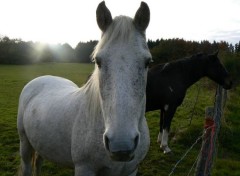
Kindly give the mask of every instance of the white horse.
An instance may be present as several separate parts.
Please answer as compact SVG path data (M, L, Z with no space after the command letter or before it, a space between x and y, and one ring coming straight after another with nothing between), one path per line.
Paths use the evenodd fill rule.
M151 55L146 44L145 31L148 25L150 17L150 12L146 3L142 2L140 7L136 13L134 19L124 16L117 17L113 20L110 12L106 7L104 2L101 2L96 10L98 27L102 30L102 37L95 49L93 53L93 59L95 62L95 68L93 74L85 85L80 88L72 82L63 78L52 76L44 76L34 79L25 86L20 96L17 125L20 138L21 169L24 176L28 176L32 175L32 169L31 162L35 155L35 174L39 176L42 160L46 159L75 169L75 176L121 176L136 175L138 164L144 159L149 147L149 134L145 116L145 94L148 64L151 60Z

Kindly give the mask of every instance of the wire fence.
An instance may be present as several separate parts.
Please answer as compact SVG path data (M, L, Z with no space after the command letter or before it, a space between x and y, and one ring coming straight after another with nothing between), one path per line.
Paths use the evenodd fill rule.
M218 135L220 128L221 123L221 119L226 102L227 96L227 91L220 86L219 85L216 91L214 107L210 107L206 108L205 121L204 129L203 132L190 147L182 156L176 163L169 174L169 176L171 176L175 173L176 169L178 166L184 159L193 148L196 144L198 144L202 139L202 146L200 151L193 164L188 172L187 176L189 176L193 171L195 167L195 176L207 176L211 175L211 172L214 159L215 158L217 149L216 144Z

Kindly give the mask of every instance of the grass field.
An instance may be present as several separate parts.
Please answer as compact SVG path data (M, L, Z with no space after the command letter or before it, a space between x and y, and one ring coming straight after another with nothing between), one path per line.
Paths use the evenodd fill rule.
M64 77L70 79L80 86L86 81L87 77L94 67L90 64L58 64L53 63L49 64L22 66L10 66L0 65L0 176L11 176L16 175L18 168L20 159L19 154L19 140L16 127L16 123L18 100L19 95L23 87L27 82L36 77L42 75L55 75ZM159 111L150 112L146 114L150 131L151 139L151 144L149 152L147 156L140 166L138 176L168 176L173 167L181 157L190 147L202 133L204 120L205 106L212 106L214 102L215 90L216 86L206 79L204 79L192 86L188 91L187 96L175 115L172 125L172 130L170 136L170 146L173 151L171 154L164 155L156 142L158 133ZM219 136L217 156L215 160L212 175L217 176L235 176L240 175L240 86L238 86L229 92L221 129ZM201 144L201 140L189 153L178 166L172 175L178 176L187 175L197 158ZM52 163L45 161L42 170L44 176L64 176L73 175L73 171L69 169L63 168ZM189 118L191 115L196 97L198 93L198 88L200 88L198 100L193 115L191 125L189 125ZM189 175L194 175L194 170Z

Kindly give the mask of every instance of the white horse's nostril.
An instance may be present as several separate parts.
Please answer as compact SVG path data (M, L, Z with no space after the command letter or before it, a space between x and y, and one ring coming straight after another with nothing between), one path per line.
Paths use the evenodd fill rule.
M104 138L104 142L105 148L109 151L110 151L109 148L109 139L105 133Z
M134 151L137 147L139 142L139 134L135 137L134 143L135 143L134 147Z

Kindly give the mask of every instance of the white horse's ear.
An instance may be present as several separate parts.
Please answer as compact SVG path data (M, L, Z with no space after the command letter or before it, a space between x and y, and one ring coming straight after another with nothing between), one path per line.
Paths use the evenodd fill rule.
M108 8L106 7L105 2L106 1L102 1L98 6L96 12L97 23L102 32L105 32L108 27L112 22L112 17L110 12Z
M134 23L137 29L143 32L145 31L148 26L150 19L150 10L147 4L148 3L142 2L141 3L141 4L135 15L134 19Z

